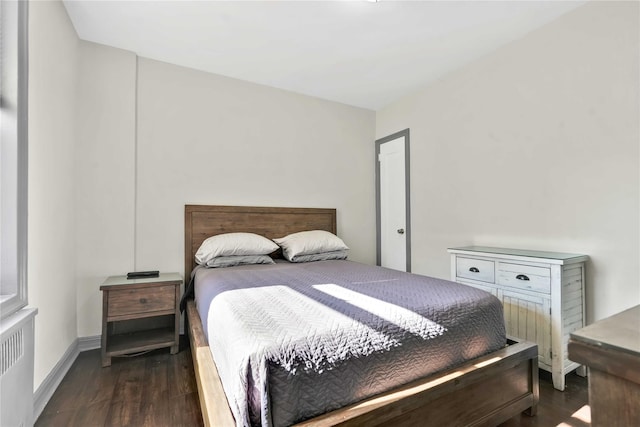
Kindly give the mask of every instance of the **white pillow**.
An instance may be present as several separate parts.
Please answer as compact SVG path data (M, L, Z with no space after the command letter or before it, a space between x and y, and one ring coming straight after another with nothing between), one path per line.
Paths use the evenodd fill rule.
M279 248L274 242L262 236L252 233L229 233L213 236L206 239L195 254L195 259L198 264L205 264L213 258L224 256L243 255L265 255L275 251Z
M325 253L349 249L341 239L335 235L329 232L321 230L314 230L310 231L305 231L291 234L285 237L273 240L282 248L284 257L290 261L294 260L296 256Z
M210 268L221 268L242 265L265 264L275 264L272 258L267 255L233 255L231 256L224 256L212 258L211 260L207 261L206 266Z
M332 260L343 260L347 259L347 250L341 250L335 251L325 252L317 254L297 255L288 260L291 262L298 263L321 261Z

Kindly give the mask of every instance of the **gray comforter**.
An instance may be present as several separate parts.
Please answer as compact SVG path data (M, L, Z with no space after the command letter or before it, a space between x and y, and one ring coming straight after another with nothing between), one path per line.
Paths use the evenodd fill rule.
M496 350L506 345L502 307L498 299L486 292L448 281L345 261L323 261L300 264L283 263L212 269L198 269L195 274L196 304L231 408L238 425L285 426L333 410Z

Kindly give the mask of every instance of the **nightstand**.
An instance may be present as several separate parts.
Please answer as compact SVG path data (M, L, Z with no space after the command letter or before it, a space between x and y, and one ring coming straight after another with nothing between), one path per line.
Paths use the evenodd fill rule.
M172 355L178 353L180 316L179 305L182 277L176 273L165 273L153 278L129 279L125 276L109 276L99 288L103 293L102 340L102 367L110 366L112 357L139 353L170 346Z

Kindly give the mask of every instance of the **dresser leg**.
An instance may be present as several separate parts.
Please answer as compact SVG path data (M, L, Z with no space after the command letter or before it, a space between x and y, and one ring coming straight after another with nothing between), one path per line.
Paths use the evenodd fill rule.
M177 354L179 349L179 346L177 345L173 345L175 346L171 346L170 350L170 354Z
M560 391L564 391L565 387L565 375L560 371L558 372L553 372L552 375L553 382L554 388Z
M587 370L586 366L582 365L581 365L575 371L578 376L585 377L587 376Z

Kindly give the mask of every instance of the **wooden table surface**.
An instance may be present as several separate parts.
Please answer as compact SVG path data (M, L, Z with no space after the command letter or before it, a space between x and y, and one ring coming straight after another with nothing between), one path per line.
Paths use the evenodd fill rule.
M569 342L569 355L570 359L589 367L589 400L591 408L591 419L593 427L606 426L640 426L640 306L636 306L620 313L597 322L573 333Z

